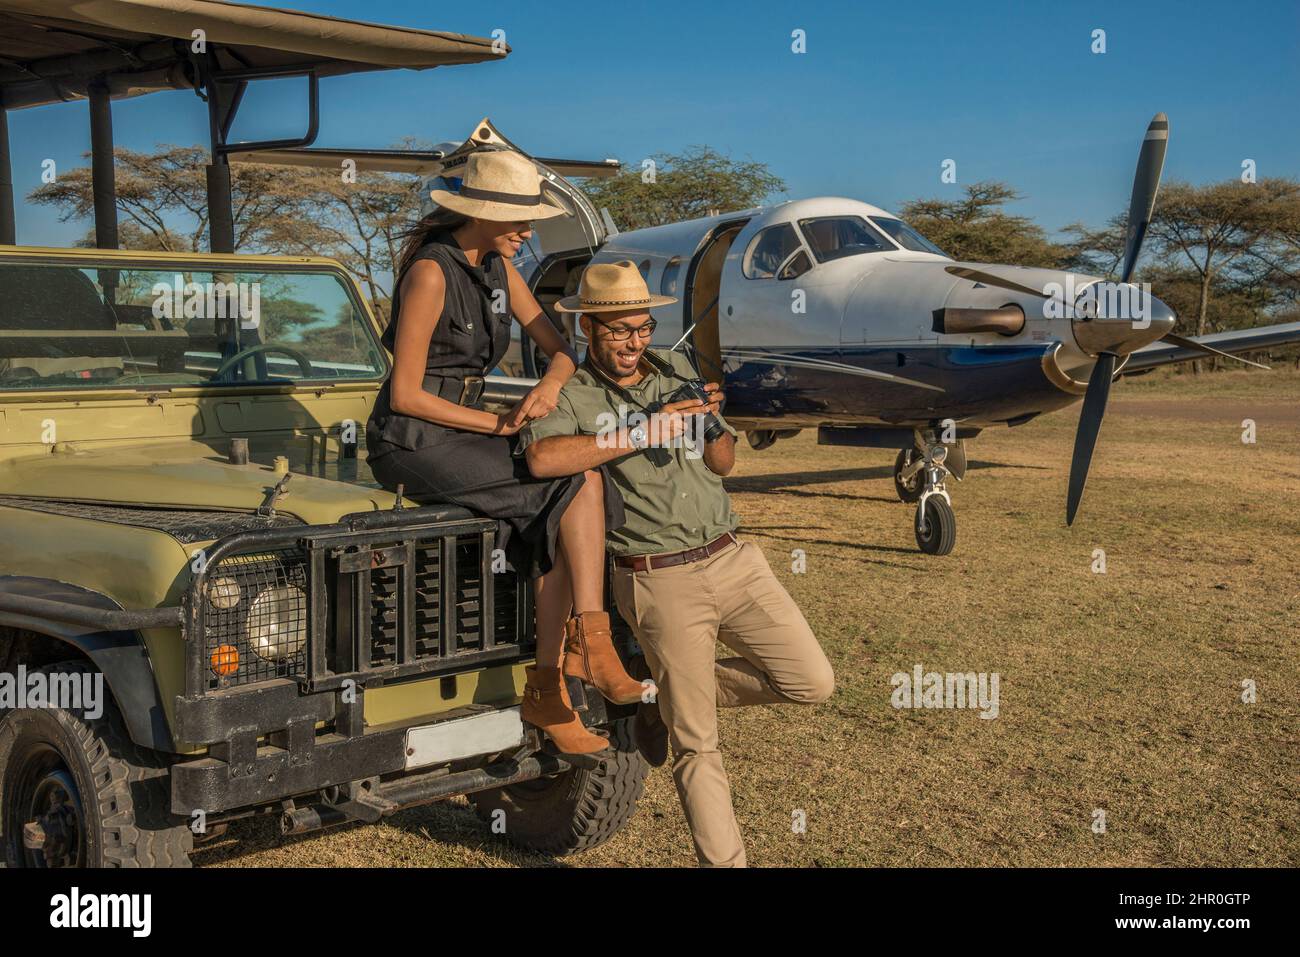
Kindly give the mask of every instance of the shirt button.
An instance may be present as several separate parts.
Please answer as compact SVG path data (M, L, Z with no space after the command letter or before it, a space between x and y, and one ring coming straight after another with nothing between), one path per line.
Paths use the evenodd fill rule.
M466 324L467 330L472 331L473 329L473 322L469 322Z
M680 496L684 499L688 497L688 493L684 492Z

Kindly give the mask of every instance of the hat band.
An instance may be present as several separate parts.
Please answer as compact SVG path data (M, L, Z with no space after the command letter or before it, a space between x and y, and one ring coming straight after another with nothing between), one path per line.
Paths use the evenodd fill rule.
M462 184L458 194L462 197L525 206L539 205L542 200L540 193L536 194L516 194L482 189Z
M612 300L579 299L582 305L629 305L642 304L651 302L651 297L647 297L638 299Z

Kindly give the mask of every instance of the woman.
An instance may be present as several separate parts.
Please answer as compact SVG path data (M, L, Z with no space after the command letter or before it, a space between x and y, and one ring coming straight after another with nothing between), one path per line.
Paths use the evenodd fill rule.
M571 756L599 755L610 747L606 739L587 730L573 710L564 685L564 674L580 675L614 703L641 701L643 687L625 672L612 643L604 603L605 527L622 525L622 501L596 470L555 480L533 479L522 456L515 456L516 432L529 421L546 415L555 407L560 389L577 368L577 358L543 312L511 261L531 232L531 221L565 214L541 199L541 177L532 162L511 150L470 153L459 192L434 190L430 196L442 209L422 219L408 235L399 260L390 324L382 340L394 356L393 372L380 391L366 431L370 467L377 480L416 499L453 503L499 520L498 542L513 566L534 578L537 640L536 665L528 668L522 716L547 734L559 752ZM546 376L510 411L499 415L471 407L476 380L498 365L511 340L510 314L551 359Z

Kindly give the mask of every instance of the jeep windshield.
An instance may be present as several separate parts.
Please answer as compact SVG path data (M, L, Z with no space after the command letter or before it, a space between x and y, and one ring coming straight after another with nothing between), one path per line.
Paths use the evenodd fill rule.
M227 271L177 265L152 267L129 263L51 264L26 261L0 262L0 389L222 386L379 379L387 371L387 360L353 288L336 273L317 267L257 267Z

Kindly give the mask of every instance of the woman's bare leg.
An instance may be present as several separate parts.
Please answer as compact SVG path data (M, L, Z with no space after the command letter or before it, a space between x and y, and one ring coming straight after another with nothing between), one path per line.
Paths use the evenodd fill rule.
M536 660L539 665L558 668L561 663L565 632L565 624L572 612L572 590L567 562L561 549L556 556L551 571L535 580L534 589L537 630Z
M604 610L605 553L605 534L603 478L599 470L585 471L584 484L560 519L559 548L565 560L571 590L572 606L575 613Z

